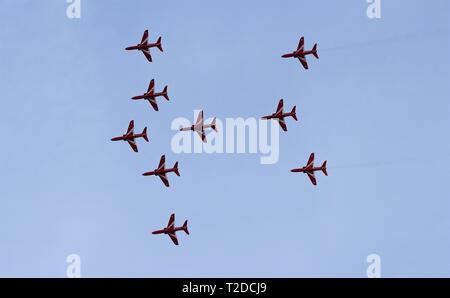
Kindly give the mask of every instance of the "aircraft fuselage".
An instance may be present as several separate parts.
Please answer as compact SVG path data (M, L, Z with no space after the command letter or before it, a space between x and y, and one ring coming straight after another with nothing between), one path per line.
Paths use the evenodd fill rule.
M293 113L289 112L291 113L285 113L277 114L277 113L270 115L261 117L263 118L261 119L281 119L287 117L293 116Z
M111 141L119 141L123 140L124 141L133 140L137 138L143 137L145 135L143 134L134 134L132 135L124 135L117 137L112 138Z
M184 127L179 130L182 131L194 131L201 132L205 129L203 128L207 128L207 125L192 125L188 127Z
M173 172L176 170L173 168L169 168L171 169L167 169L161 170L155 169L154 171L146 172L142 174L143 176L160 175L171 172Z
M291 172L292 172L296 173L294 172L309 173L307 172L311 173L317 171L323 171L324 167L315 167L309 168L303 167L301 168L296 168L291 170Z
M178 231L182 231L185 229L182 227L173 227L175 228L171 228L169 229L165 228L160 230L153 231L152 234L166 234L173 233Z
M148 45L142 44L140 44L133 46L128 47L124 50L148 50L150 48L159 46L158 45L158 43L152 43L150 44L146 44Z
M282 55L282 58L288 58L295 57L293 58L302 57L313 54L313 51L311 50L309 51L294 51L294 52Z
M150 93L145 93L145 94L132 97L132 99L136 99L134 100L141 99L153 99L157 97L164 96L165 94L164 92L160 92L152 93L148 92Z

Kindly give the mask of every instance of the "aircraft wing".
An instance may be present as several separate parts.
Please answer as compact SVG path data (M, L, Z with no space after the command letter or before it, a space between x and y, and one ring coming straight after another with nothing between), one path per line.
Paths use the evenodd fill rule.
M276 119L281 127L284 131L287 131L287 128L284 118L276 118Z
M198 115L197 120L195 125L197 126L199 125L203 126L203 111L200 111Z
M305 56L299 56L298 58L302 65L305 69L308 69L308 66L307 61Z
M165 155L162 155L160 161L159 165L158 166L158 170L165 169Z
M148 100L151 105L155 111L158 111L158 106L156 100L156 98L149 98Z
M133 150L133 151L138 152L138 149L135 141L134 139L132 140L128 140L129 145L130 145Z
M152 59L149 49L146 49L142 50L142 51L144 55L150 63L151 61L152 63Z
M147 93L148 92L149 92L153 90L154 88L154 79L152 79L149 84L148 89Z
M283 113L283 99L280 99L280 100L277 107L276 114L280 114Z
M196 131L204 143L208 142L207 141L206 136L204 131Z
M297 51L299 50L303 51L304 49L304 37L301 37L298 44Z
M169 221L167 227L168 228L174 227L175 223L175 214L171 214L170 219L169 217Z
M148 30L145 30L142 37L141 42L141 44L147 44L148 40Z
M127 134L133 134L134 126L134 120L131 120L128 127L127 132Z
M310 168L314 167L314 153L311 153L310 157L309 158L307 163L306 168Z
M169 182L165 173L163 174L158 174L158 175L166 187L167 187L171 186L169 184Z
M317 185L315 176L314 172L306 172L313 185Z
M177 245L179 244L176 236L175 232L172 232L168 233L168 234L170 238L173 242L176 246Z

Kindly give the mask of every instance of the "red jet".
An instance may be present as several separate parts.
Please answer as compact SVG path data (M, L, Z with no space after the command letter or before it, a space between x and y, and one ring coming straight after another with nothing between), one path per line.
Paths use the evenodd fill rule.
M212 121L211 124L204 124L203 111L200 111L196 122L195 124L188 127L181 128L180 131L194 131L198 133L203 142L207 143L206 135L204 129L211 128L215 131L217 132L216 119L215 117Z
M149 62L152 62L152 58L150 52L150 48L155 47L156 47L162 52L164 51L163 50L161 42L161 37L159 37L156 43L148 43L148 30L145 30L144 35L143 33L142 39L140 43L134 46L127 47L125 50L137 50L142 51L145 56Z
M152 79L149 84L147 92L142 95L140 95L132 97L133 100L137 100L144 99L148 101L151 105L155 111L158 111L158 106L156 100L156 98L162 96L168 101L169 101L168 92L168 86L165 86L162 92L155 92L154 89L154 79Z
M308 69L308 65L307 63L306 56L312 54L315 58L319 59L319 57L317 53L317 44L314 44L313 48L309 51L305 51L304 48L304 37L301 37L298 45L297 50L296 50L291 53L286 54L282 55L282 58L291 58L291 57L299 59L299 60L305 69Z
M301 168L292 169L291 172L302 172L307 174L311 181L313 185L317 185L317 184L316 180L314 171L322 171L327 177L328 175L326 167L327 161L325 160L321 167L314 167L314 153L311 153L311 154L308 161L306 166Z
M112 138L111 141L127 141L131 147L135 152L138 152L138 150L135 139L140 137L144 138L148 143L149 141L147 135L147 128L146 126L141 134L134 134L134 120L131 120L128 127L127 133L121 136Z
M175 227L175 214L171 214L167 227L160 230L153 231L152 234L165 234L169 235L169 236L175 245L179 244L176 236L176 232L179 231L184 231L185 233L189 235L188 226L187 228L188 221L186 220L183 225L184 226L179 227Z
M178 160L175 164L173 168L170 168L166 169L165 166L165 155L162 155L160 161L158 168L153 171L143 173L142 175L144 176L148 176L152 175L159 176L162 181L166 187L169 187L169 182L167 178L166 174L170 172L174 172L177 176L181 176L180 175L178 168Z
M283 99L280 99L276 112L272 114L267 116L263 116L262 119L267 119L265 120L273 119L277 120L281 127L284 131L287 131L287 127L284 118L289 116L293 117L297 122L298 120L296 114L296 105L292 108L291 112L287 113L283 113Z

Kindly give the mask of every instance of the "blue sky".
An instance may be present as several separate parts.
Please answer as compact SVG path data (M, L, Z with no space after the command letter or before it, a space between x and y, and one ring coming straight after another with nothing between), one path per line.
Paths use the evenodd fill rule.
M449 50L449 2L445 0L425 1L382 1L382 18L374 21L366 16L367 1L198 1L179 3L164 1L82 1L81 19L67 19L65 1L21 1L1 1L0 20L0 79L2 88L0 170L0 276L65 276L67 254L80 254L82 276L217 277L225 276L304 277L366 277L366 256L375 252L381 256L383 277L450 276L450 229ZM274 165L261 165L257 154L174 154L171 150L171 121L177 117L193 118L193 109L204 109L206 117L258 117L274 111L278 98L284 98L287 106L298 105L299 123L288 120L289 132L280 135L280 161ZM130 101L130 97L144 91L152 77L158 89L169 84L170 102L161 101L159 113L152 111L146 103ZM304 165L310 152L315 152L318 161L329 160L329 177L318 174L318 186L314 188L304 175L290 173L288 169ZM110 137L123 133L132 118L138 130L148 125L150 143L139 142L140 153L134 154L126 144L109 142ZM304 34L307 48L318 42L320 61L309 58L310 70L305 72L296 61L281 59L280 55L293 49ZM123 51L126 46L138 42L145 28L150 30L150 41L162 35L164 52L152 51L155 63L149 64L141 54ZM170 176L171 188L166 189L156 177L141 177L141 173L155 168L161 154L165 154L169 165L178 160L182 177ZM191 236L179 234L180 247L174 246L166 236L149 233L165 225L171 212L176 213L178 225L189 218Z

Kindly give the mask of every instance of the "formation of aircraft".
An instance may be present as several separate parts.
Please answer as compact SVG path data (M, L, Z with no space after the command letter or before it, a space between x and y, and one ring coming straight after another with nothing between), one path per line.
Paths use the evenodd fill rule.
M210 128L217 132L216 119L215 117L210 124L204 124L204 122L203 111L200 111L197 117L197 122L189 127L186 127L180 128L180 131L194 131L198 134L202 141L206 143L207 141L205 131L205 129Z
M310 50L305 50L304 47L304 37L301 37L299 41L298 46L296 50L290 53L282 55L282 58L297 58L305 69L309 69L308 64L306 58L307 55L313 55L316 59L320 59L319 58L317 51L317 44L314 44L313 48Z
M327 161L325 160L322 165L323 166L317 167L314 166L314 153L311 153L306 166L304 167L292 169L291 172L298 173L296 172L306 173L314 186L317 185L315 174L316 171L321 171L327 176L328 176L327 169Z
M150 175L158 176L162 181L166 187L169 187L169 182L166 174L172 172L174 172L177 176L181 176L180 175L178 167L178 161L174 164L173 168L165 168L165 155L162 155L159 163L158 168L157 168L153 171L146 172L141 175L146 176L152 176Z
M166 85L161 92L155 92L155 82L153 78L149 84L147 91L144 94L131 97L134 100L147 100L155 111L159 110L157 102L157 97L163 97L169 102L168 89ZM319 60L316 43L311 50L305 50L304 37L300 37L297 49L293 52L282 55L282 58L297 58L305 69L309 69L306 57L312 55ZM215 117L210 124L205 124L203 111L200 111L194 124L188 127L182 127L179 131L193 131L197 133L203 142L207 142L205 130L210 128L217 132L216 119ZM130 51L134 50L141 51L149 62L152 62L152 57L149 49L156 47L163 53L161 38L160 36L155 43L148 43L149 35L148 30L145 30L141 40L137 45L127 47L126 50ZM178 160L172 168L166 168L165 163L165 155L162 155L158 166L155 170L143 173L142 176L158 176L166 187L170 187L167 174L173 172L179 177ZM282 99L280 99L275 113L261 117L267 120L273 119L277 121L283 130L287 132L287 126L284 118L291 117L298 122L295 105L290 112L283 112L284 104ZM127 141L133 150L133 151L138 152L136 141L137 138L144 138L148 143L147 128L146 126L141 134L134 134L134 122L132 119L129 124L127 132L121 136L112 138L111 141ZM153 231L152 234L167 234L176 246L179 244L176 234L177 231L183 231L189 235L187 224L187 219L181 227L175 227L175 214L171 214L168 225L164 228L159 230ZM328 177L326 161L319 167L314 167L314 153L311 154L305 167L292 169L291 172L301 172L307 174L313 185L317 185L315 174L316 171L321 171Z
M163 50L161 42L161 37L159 37L155 43L149 43L148 40L149 35L148 30L145 30L144 32L140 43L136 45L127 47L125 50L135 50L142 51L142 52L149 62L152 62L152 57L150 52L150 48L156 47L162 52L164 51Z
M135 139L140 138L144 138L148 143L149 141L147 134L147 126L143 129L142 133L138 134L134 134L134 120L130 120L128 128L126 134L116 137L112 138L111 141L127 141L133 150L133 151L138 152L138 148Z
M285 122L285 118L287 117L291 117L297 121L298 121L296 113L296 105L292 108L291 112L285 113L283 111L283 99L280 99L279 103L278 104L276 112L272 114L267 116L263 116L262 119L264 119L268 120L272 119L276 120L284 131L287 131L287 127Z
M183 231L188 235L189 235L188 226L187 227L188 221L189 220L185 220L184 224L182 226L178 227L175 226L175 214L171 214L169 220L168 224L165 228L158 230L152 232L152 234L167 234L173 242L175 245L179 245L178 240L176 234L177 231Z
M169 101L168 90L168 86L166 85L163 90L162 92L155 92L154 90L155 82L154 84L154 79L152 79L149 84L147 91L144 94L132 97L133 100L139 100L143 99L148 101L151 105L155 111L158 111L158 106L156 100L156 98L161 96L165 98L168 102Z

